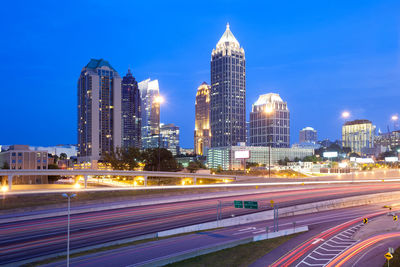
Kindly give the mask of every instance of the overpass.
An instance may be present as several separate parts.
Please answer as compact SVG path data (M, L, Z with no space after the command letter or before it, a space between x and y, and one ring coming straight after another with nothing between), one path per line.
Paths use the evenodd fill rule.
M22 170L0 170L0 176L7 177L8 183L8 188L11 192L12 186L13 177L22 176L63 176L84 177L84 183L86 189L87 187L87 181L90 176L114 176L143 177L144 181L144 186L147 186L148 177L190 178L193 180L193 184L196 185L199 178L216 179L227 179L236 180L238 176L230 175L202 174L194 173L166 172L144 171L136 171L114 170L90 170L86 169L80 170L61 170L57 169L45 170L34 170L36 169L29 170L26 169Z

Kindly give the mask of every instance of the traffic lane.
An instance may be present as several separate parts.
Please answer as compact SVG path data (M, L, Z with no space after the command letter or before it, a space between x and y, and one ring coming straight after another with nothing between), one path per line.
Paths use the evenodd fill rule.
M213 212L210 214L210 213L206 211L210 216L211 214L211 219L214 219L214 215L216 214L212 214ZM137 224L139 223L134 223L129 225L131 225L131 226L135 225L136 227L141 226ZM180 219L181 223L182 221L182 215L180 218L175 216L177 218L175 219ZM196 213L197 217L195 218L201 218L197 215L201 215L200 213ZM159 220L155 221L159 224L160 222ZM4 251L9 251L4 248L3 247ZM82 231L81 227L80 229L79 227L79 231ZM146 221L144 224L147 225ZM125 226L124 229L126 229ZM295 204L294 202L293 204ZM164 223L163 221L162 223ZM183 225L185 225L184 223ZM287 198L286 199L287 201ZM190 221L190 218L189 219ZM192 221L193 223L193 220ZM143 226L143 223L142 224Z
M165 217L174 214L181 214L187 212L191 213L205 209L216 209L217 199L205 201L196 201L170 204L156 205L134 208L120 209L116 210L75 215L71 215L71 231L73 232L75 226L78 230L83 227L79 224L97 226L94 224L97 220L104 224L106 220L112 220L107 224L110 225L117 219L121 219L134 220L147 220L156 219L156 216ZM290 192L279 192L267 194L256 194L249 196L244 196L240 199L247 200L260 200L267 196L281 202L293 200L290 196L296 196L299 198L304 198L304 195L317 197L318 192L324 192L318 196L335 196L337 192L342 192L347 189L347 196L352 196L352 193L369 192L377 192L381 187L382 191L388 191L396 189L400 189L400 185L387 188L380 186L373 187L367 186L353 188L344 187L325 189L327 188ZM50 231L52 227L59 227L61 223L65 223L65 216L48 219L36 220L0 225L0 235L15 233L26 231L42 230ZM233 201L238 197L221 198L225 206L233 204L225 201ZM237 213L242 213L238 210L233 210ZM247 212L241 212L244 214ZM269 203L264 204L269 205Z
M143 263L153 259L157 256L157 258L183 252L212 244L216 244L253 236L259 234L264 233L267 225L272 230L273 220L263 222L237 226L211 231L207 231L199 233L152 242L139 245L81 257L77 259L73 259L72 262L75 266L98 266L99 262L103 266L125 266L131 264ZM311 230L311 234L321 232L330 225L334 225L343 221L359 217L367 213L373 212L382 209L380 205L372 205L356 209L354 208L341 210L336 212L330 211L322 212L315 214L300 215L291 217L285 217L280 219L280 229L285 229L292 228L294 220L297 226L309 225ZM309 236L309 232L296 236L296 239L304 235ZM50 266L59 266L59 262ZM328 226L323 225L328 223Z
M108 241L112 240L116 240L120 238L121 234L126 238L130 235L136 235L129 228L123 227L123 229L120 228L116 230L125 230L121 233L115 232L116 229L107 229L102 232L98 232L97 229L93 234L93 231L85 234L80 233L76 236L78 241L74 242L74 235L71 235L72 242L71 243L71 248L80 247L85 246L83 245L88 243L86 241L89 240L92 242L100 242L101 238L105 242L104 240ZM20 254L25 252L27 248L32 249L36 246L40 246L44 244L47 246L42 250L48 251L47 247L51 246L53 252L63 245L57 245L57 242L62 244L65 240L65 234L57 237L47 238L38 243L38 240L31 240L27 242L20 244L12 245L8 247L4 247L0 250L6 255L1 255L10 259ZM171 227L180 227L172 222ZM149 231L153 233L154 229L152 226ZM100 241L98 238L98 234L102 234ZM161 223L162 226L169 225L167 224ZM81 242L84 238L85 242ZM187 222L182 225L187 225ZM143 234L143 230L141 233ZM159 222L159 220L156 221Z
M384 240L376 244L356 255L346 264L343 266L383 266L387 260L383 256L388 252L388 248L391 247L395 250L400 246L400 240L397 238L390 239ZM390 262L393 263L393 260Z
M352 266L352 263L356 256L360 254L370 248L376 246L381 242L387 240L392 239L399 240L400 236L400 232L390 232L392 233L387 233L373 236L368 238L365 240L359 242L342 253L337 257L326 265L327 267L340 266Z

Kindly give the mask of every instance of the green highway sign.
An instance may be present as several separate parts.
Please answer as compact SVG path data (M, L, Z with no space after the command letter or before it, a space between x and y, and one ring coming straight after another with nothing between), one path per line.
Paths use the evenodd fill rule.
M243 201L241 201L235 200L234 203L234 207L237 208L243 208Z
M244 201L244 208L251 209L258 209L258 202L256 201Z

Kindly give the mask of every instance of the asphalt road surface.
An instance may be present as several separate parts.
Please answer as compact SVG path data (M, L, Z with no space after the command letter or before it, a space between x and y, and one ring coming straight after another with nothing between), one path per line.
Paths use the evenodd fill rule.
M261 207L258 211L270 209L268 201L272 200L281 207L318 201L366 194L396 191L400 191L400 183L383 183L370 185L364 184L332 186L321 188L276 192L230 197L145 206L79 214L71 216L71 249L75 249L121 239L128 238L193 224L216 220L217 201L222 201L222 217L227 218L233 216L255 212L255 210L237 209L233 208L233 200L258 200ZM0 263L5 264L64 251L66 246L66 216L56 217L11 223L0 224Z

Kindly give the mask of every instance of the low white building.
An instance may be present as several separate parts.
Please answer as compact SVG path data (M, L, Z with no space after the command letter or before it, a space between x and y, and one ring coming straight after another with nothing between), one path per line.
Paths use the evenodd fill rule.
M207 166L214 169L220 167L224 170L236 170L243 169L244 161L268 166L269 162L273 165L277 164L279 160L283 160L286 158L293 161L296 157L301 159L307 156L310 156L314 154L314 149L296 148L272 148L261 146L232 146L230 147L210 148L207 155ZM235 155L248 155L241 158L235 157Z

